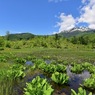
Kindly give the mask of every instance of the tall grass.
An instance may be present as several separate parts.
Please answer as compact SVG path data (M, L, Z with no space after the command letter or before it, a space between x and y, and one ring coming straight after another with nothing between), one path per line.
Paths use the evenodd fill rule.
M9 77L7 77L7 70L3 69L1 69L0 72L0 95L12 95L13 89L13 80Z

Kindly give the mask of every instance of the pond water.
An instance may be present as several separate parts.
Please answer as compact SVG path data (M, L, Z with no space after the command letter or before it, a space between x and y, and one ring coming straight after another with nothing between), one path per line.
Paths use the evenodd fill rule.
M51 60L45 60L46 64L50 64L51 62Z
M26 65L33 65L35 64L31 61L26 61Z
M70 70L71 66L67 66L67 75L70 77L69 82L68 84L64 86L65 85L59 85L51 81L50 74L49 77L45 74L39 71L38 71L32 75L27 77L25 81L24 82L24 86L25 88L25 83L28 82L29 82L34 78L37 76L40 76L42 78L47 78L47 80L49 80L51 84L53 89L55 89L53 95L71 95L71 89L74 89L76 92L78 90L78 86L79 88L81 83L82 84L84 79L89 78L91 76L89 72L85 70L86 71L84 71L80 74L76 74L71 72ZM18 94L15 95L23 95L23 92L20 90L24 90L20 87L18 87ZM29 61L25 64L32 65L34 64L30 61ZM90 92L88 91L87 91L88 93ZM95 95L94 92L93 95ZM20 85L22 85L21 83Z
M78 90L78 86L79 88L81 83L82 85L83 80L90 77L91 76L89 72L88 71L84 71L80 74L76 74L71 72L70 70L70 66L68 66L67 69L67 75L70 77L68 85L62 86L64 85L58 85L53 83L53 87L55 90L54 94L52 95L71 95L71 89L74 89L76 92ZM89 92L88 90L87 92ZM94 93L93 95L95 95Z

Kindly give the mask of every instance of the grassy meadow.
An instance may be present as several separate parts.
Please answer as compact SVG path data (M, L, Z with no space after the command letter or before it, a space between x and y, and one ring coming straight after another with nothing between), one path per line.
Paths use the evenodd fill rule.
M15 40L17 41L5 40L7 39L1 37L0 44L0 95L95 95L95 50L90 43L88 45L80 44L74 44L66 39L62 38L58 39L53 36L51 37L44 38L42 37L34 38L30 40Z

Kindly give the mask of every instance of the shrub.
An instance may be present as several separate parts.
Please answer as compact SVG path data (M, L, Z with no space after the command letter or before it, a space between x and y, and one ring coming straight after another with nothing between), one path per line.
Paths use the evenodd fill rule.
M4 47L0 47L0 50L4 50Z

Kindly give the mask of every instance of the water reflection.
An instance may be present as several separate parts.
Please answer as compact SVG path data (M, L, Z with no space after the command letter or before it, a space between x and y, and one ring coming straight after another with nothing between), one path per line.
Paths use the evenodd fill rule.
M70 70L71 66L68 66L67 69L67 74L70 78L69 82L69 86L66 87L61 90L61 92L63 92L67 95L71 95L71 89L74 89L76 92L80 86L81 83L82 85L83 80L90 77L91 76L89 72L85 70L86 71L84 71L80 74L76 74L71 72Z
M56 85L56 87L55 88L57 92L56 93L59 93L55 95L71 95L71 89L74 89L76 92L80 86L80 84L82 84L84 79L85 80L86 78L89 78L91 76L90 73L88 71L84 71L81 74L75 74L75 73L73 73L70 71L71 66L69 66L67 67L67 74L71 78L69 80L68 86L62 86L58 89L58 86ZM62 94L62 93L65 93L65 94ZM58 91L57 90L58 90ZM94 95L94 94L93 94Z
M34 63L32 61L28 61L27 60L26 65L32 65L33 67Z

